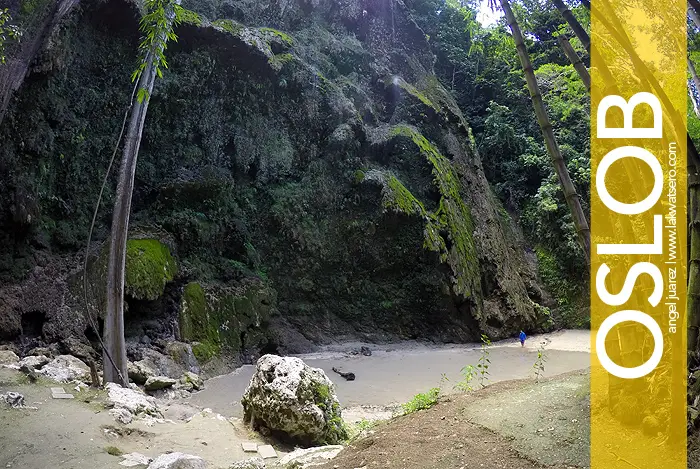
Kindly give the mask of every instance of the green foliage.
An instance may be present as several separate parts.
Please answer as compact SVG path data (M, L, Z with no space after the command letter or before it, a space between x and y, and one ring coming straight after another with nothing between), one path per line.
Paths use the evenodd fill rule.
M463 378L455 385L455 389L464 392L468 392L473 390L471 383L473 379L477 376L477 369L472 365L468 365L463 367L460 372Z
M12 21L12 17L7 8L3 9L0 9L0 65L5 64L6 60L5 49L6 48L5 44L10 40L19 41L22 35L22 33L17 25L7 24Z
M440 388L432 388L426 393L417 394L411 401L402 405L404 415L406 415L422 410L428 409L437 404L440 393Z
M132 82L139 80L146 68L152 65L158 78L162 78L162 68L168 68L165 52L168 41L177 41L177 36L172 29L186 19L195 21L192 12L185 12L183 8L173 0L144 0L144 14L141 18L139 28L142 34L142 38L139 48L140 62L138 67L132 74ZM147 90L140 86L137 97L140 103L151 98Z
M533 367L534 372L536 381L539 381L545 370L545 364L547 360L546 354L545 352L546 342L542 341L537 351L537 357Z
M476 368L477 370L479 383L481 387L485 387L485 383L489 378L489 369L490 365L489 350L488 350L491 344L490 338L482 333L481 338L482 343L481 348L481 352Z
M264 28L260 28L260 32L271 35L278 39L287 46L290 47L294 44L293 38L289 35L285 33L272 28L266 27L262 27Z
M135 299L152 300L158 299L164 292L166 283L172 281L177 271L177 264L168 247L156 239L135 239L127 241L125 288L125 293Z

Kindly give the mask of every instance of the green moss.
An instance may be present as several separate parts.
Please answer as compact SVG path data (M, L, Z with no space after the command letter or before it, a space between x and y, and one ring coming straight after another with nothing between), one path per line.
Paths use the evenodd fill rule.
M221 349L219 344L215 342L209 341L201 342L192 344L192 349L193 353L197 359L201 363L206 362L210 360L214 357L219 355Z
M294 55L287 53L277 54L272 56L268 61L273 67L279 70L286 64L293 62L295 59Z
M177 272L177 265L167 246L155 239L137 239L127 241L125 290L128 295L135 299L148 300L156 300L163 294L166 283L172 281Z
M109 447L105 447L105 451L110 455L115 456L122 456L124 453L118 448L114 446L107 446Z
M185 286L181 302L179 314L179 320L180 334L182 339L186 341L203 339L207 336L208 324L208 317L206 297L203 289L199 283L193 282Z
M290 48L294 43L293 38L289 35L285 33L275 29L267 27L262 27L264 28L260 28L260 32L272 35L279 39L282 42Z
M431 108L437 112L440 112L440 107L435 104L427 95L420 91L414 86L399 77L391 77L384 82L388 85L395 85L419 100L425 105Z
M193 25L198 27L202 25L203 22L201 16L195 12L184 8L178 9L178 18L180 22Z
M216 20L212 22L212 26L216 28L224 31L236 36L240 34L240 33L244 28L244 26L236 22L229 19L219 19L221 20Z
M455 293L468 297L480 288L480 274L476 249L473 238L474 227L469 209L463 201L460 191L460 183L451 162L445 157L422 135L413 128L406 126L394 126L389 133L389 138L406 137L410 138L424 156L433 166L434 183L439 190L441 197L438 210L434 212L428 212L420 201L415 198L405 186L393 176L376 171L368 171L364 179L378 181L384 185L383 207L403 213L420 216L426 220L424 232L424 245L426 249L440 253L441 261L449 264L452 268ZM441 232L448 232L448 240L443 238Z

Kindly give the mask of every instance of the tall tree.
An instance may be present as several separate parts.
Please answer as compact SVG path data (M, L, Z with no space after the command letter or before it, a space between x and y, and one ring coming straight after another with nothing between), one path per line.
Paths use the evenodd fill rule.
M510 27L531 97L537 120L544 138L545 144L561 186L575 226L587 263L590 264L590 229L585 215L581 206L580 200L556 140L551 123L548 117L522 33L508 0L499 0L506 19Z
M104 381L128 386L126 349L124 335L124 293L126 250L129 220L137 159L150 97L156 77L162 77L161 65L165 69L167 65L164 54L168 40L177 40L172 27L178 22L179 0L146 0L145 13L140 20L140 28L144 38L140 46L141 62L132 77L132 81L138 80L137 99L132 108L123 150L123 155L118 180L111 230L107 271L106 314L104 329Z

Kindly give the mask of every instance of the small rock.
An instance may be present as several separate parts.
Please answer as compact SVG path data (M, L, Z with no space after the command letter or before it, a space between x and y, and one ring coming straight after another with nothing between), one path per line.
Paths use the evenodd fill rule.
M245 460L236 462L230 466L230 469L265 469L266 465L263 459L258 457Z
M155 376L147 379L147 380L144 386L146 391L155 391L171 387L178 382L173 379L163 376Z
M195 390L201 390L204 386L204 382L201 377L197 374L192 372L186 371L183 375L179 381L184 384L188 383L192 385Z
M133 415L127 410L123 408L117 408L109 410L109 412L114 418L118 422L125 425L130 424L133 420Z
M47 356L43 355L37 356L28 356L19 361L20 368L26 366L32 369L36 370L41 368L48 363L50 360Z
M128 376L134 383L144 385L148 379L156 374L147 364L142 361L136 362L129 362L127 366Z
M108 401L113 404L114 408L120 408L125 409L134 415L142 414L147 414L160 416L160 412L156 404L155 399L142 393L142 392L131 389L124 388L115 383L107 383L106 387L108 392Z
M164 454L155 459L148 467L148 469L207 469L207 464L203 459L196 456L188 455L178 452L173 452L175 453Z
M52 361L44 366L39 372L42 374L55 381L67 383L75 380L80 381L90 381L90 370L88 366L78 358L68 355L60 355Z
M20 408L24 407L25 399L23 395L19 393L15 392L8 392L7 394L3 395L0 394L0 398L9 406L13 408Z
M17 356L14 352L7 350L0 350L0 365L17 365L21 359Z
M118 464L127 467L137 467L141 466L145 467L149 465L152 459L142 454L138 453L131 453L123 455L124 460Z
M363 346L362 346L360 350L360 353L365 356L371 356L372 354L371 348L370 350L369 347Z

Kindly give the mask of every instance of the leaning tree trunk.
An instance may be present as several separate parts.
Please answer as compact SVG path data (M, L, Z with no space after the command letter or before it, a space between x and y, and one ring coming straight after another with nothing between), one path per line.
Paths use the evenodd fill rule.
M137 159L150 97L152 92L157 73L157 66L168 38L164 31L160 36L154 48L146 53L144 60L145 66L138 82L139 96L145 96L137 100L132 110L125 141L115 200L111 230L109 255L108 260L106 302L106 316L104 328L104 381L117 383L128 387L127 361L124 331L124 294L126 249L128 234L128 229ZM171 10L166 13L166 32L171 30L175 12ZM175 0L170 5L179 4L179 0Z
M587 68L585 66L580 59L578 55L571 45L568 39L564 35L559 35L557 38L560 46L567 57L582 80L587 89L587 90L590 95L591 83L591 78Z
M590 11L591 7L590 2L589 0L581 0L581 4L587 9Z
M560 12L569 25L588 52L590 53L590 36L583 27L576 19L571 11L565 3L561 0L550 0Z
M124 312L123 305L127 235L137 159L149 101L147 97L141 102L136 102L132 110L124 146L123 155L119 176L112 222L107 277L106 319L104 326L104 340L106 349L104 359L104 381L117 383L128 387L126 349L124 335ZM153 55L148 53L147 66L139 80L139 88L147 91L150 97L155 79L155 65Z
M586 217L581 206L579 196L571 179L568 170L556 141L552 126L547 114L530 59L524 41L520 28L509 4L508 0L499 0L506 18L509 24L524 73L537 119L543 135L547 149L558 177L574 222L578 237L587 262L590 266L590 231Z

